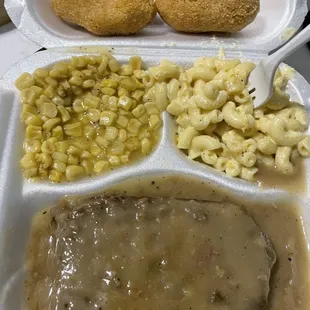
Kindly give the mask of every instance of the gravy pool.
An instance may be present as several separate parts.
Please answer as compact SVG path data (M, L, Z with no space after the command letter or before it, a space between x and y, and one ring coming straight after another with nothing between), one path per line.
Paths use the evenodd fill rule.
M270 205L265 203L260 205L250 203L247 201L237 201L231 196L221 192L219 188L214 188L210 185L192 178L176 176L160 176L149 178L142 178L123 182L105 191L110 194L134 196L142 197L147 196L155 197L160 196L202 200L231 202L243 206L266 236L267 235L273 246L277 256L277 261L272 271L272 276L270 286L269 302L266 309L271 310L305 310L309 308L309 298L308 267L309 263L307 253L307 249L303 229L298 207L291 204L278 203ZM38 264L39 260L37 260L38 250L47 252L49 248L37 249L41 235L36 233L36 225L42 227L43 218L39 216L34 222L28 255L28 266L30 266L30 274L28 279L27 294L29 309L38 309L34 307L39 296L33 289L34 285L33 281L35 273L39 273L46 268L46 264ZM69 308L69 304L66 306L58 307L57 310ZM166 309L175 309L166 307Z

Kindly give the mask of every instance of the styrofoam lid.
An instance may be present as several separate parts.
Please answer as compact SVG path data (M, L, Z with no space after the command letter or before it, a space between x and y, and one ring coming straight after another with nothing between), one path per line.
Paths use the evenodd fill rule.
M116 37L101 37L95 36L80 28L66 23L57 17L54 13L51 7L50 1L30 0L5 0L5 6L11 19L18 29L30 39L39 45L46 48L54 47L67 46L98 45L130 47L136 46L143 47L165 48L166 47L193 49L210 49L222 47L226 49L239 49L243 51L255 51L267 53L272 50L280 46L287 41L302 24L307 11L307 0L261 0L261 10L254 22L240 32L233 34L204 34L198 35L178 33L168 26L157 16L153 23L145 28L141 33L132 36Z

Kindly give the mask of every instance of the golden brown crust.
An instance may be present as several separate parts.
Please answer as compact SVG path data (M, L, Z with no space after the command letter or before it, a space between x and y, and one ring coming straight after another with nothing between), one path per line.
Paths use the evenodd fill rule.
M99 35L125 35L139 32L141 30L152 21L156 13L155 6L153 0L69 0L52 0L52 6L57 16L58 16L67 21L81 26L93 33Z
M253 21L259 12L260 4L259 0L156 0L156 6L159 13L164 21L176 30L184 32L236 32L241 30Z

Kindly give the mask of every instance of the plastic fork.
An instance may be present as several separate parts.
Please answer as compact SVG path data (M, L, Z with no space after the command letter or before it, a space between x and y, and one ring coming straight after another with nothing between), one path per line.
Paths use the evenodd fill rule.
M284 59L291 54L301 46L307 43L310 39L310 25L309 25L300 32L292 39L281 48L274 53L267 57L258 64L256 68L252 71L249 77L250 91L251 94L254 99L254 108L258 108L263 105L269 100L273 93L273 84L275 72L282 61Z

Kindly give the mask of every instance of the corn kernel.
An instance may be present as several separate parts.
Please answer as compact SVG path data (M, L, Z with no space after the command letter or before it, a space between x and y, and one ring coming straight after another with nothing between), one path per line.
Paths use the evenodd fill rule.
M117 115L115 112L109 111L102 111L100 115L100 125L109 126L113 125L115 122Z
M87 109L90 108L98 109L100 105L101 101L100 98L97 97L91 94L87 94L84 98L82 106Z
M50 117L48 118L53 118L57 116L57 108L55 104L51 102L44 102L42 105L41 113L45 116Z
M75 99L72 105L74 112L78 113L82 113L84 111L83 104L82 106L83 101L80 99Z
M131 93L130 91L125 89L126 88L120 87L119 86L117 94L119 98L120 97L124 96L126 97L130 97L130 93Z
M108 60L107 56L104 55L104 57L101 55L91 55L87 57L90 64L100 64L103 62L101 61L106 61L107 58Z
M43 88L46 88L48 84L45 82L44 78L42 78L36 77L35 80L36 85Z
M23 145L23 150L24 148L25 153L39 153L41 150L41 144L40 140L32 140L28 141L25 141Z
M93 156L91 153L85 150L83 151L82 152L80 156L81 159L91 159Z
M52 157L47 153L41 153L40 155L39 153L38 159L38 163L39 161L41 165L40 166L44 169L48 169L53 163Z
M81 87L72 85L71 89L73 94L76 96L81 96L83 93L83 89Z
M104 150L96 156L96 159L99 160L107 160L107 158L106 151Z
M61 116L62 122L64 123L70 120L71 118L70 114L67 109L63 106L58 106L57 108Z
M55 144L49 141L45 141L42 143L41 150L44 153L52 154L56 149L55 146Z
M73 76L69 79L69 83L72 85L77 86L81 86L83 83L83 79L80 77L75 75Z
M76 157L72 155L68 155L68 163L67 161L68 166L73 165L78 165L79 161L80 160Z
M35 115L39 114L37 112L37 111L36 107L26 104L23 104L22 109L22 116L24 112L25 113L29 113Z
M38 167L34 167L24 170L23 174L25 178L30 179L36 177L38 174Z
M62 174L56 170L51 170L49 177L49 178L52 182L56 182L58 183L60 182L62 178Z
M111 166L119 166L121 163L119 156L113 155L109 156L108 155L108 159Z
M52 128L61 123L61 119L59 118L52 118L54 119L50 119L46 121L43 125L44 126L42 126L45 131L49 132L53 129Z
M151 115L149 121L149 125L152 130L156 130L161 127L162 122L158 115Z
M114 96L113 96L109 98L108 107L109 110L115 112L119 111L118 110L118 98Z
M123 155L121 155L120 158L121 163L124 164L128 163L129 161L129 155L127 154Z
M94 172L97 174L99 174L105 170L108 169L109 165L109 162L107 161L102 160L100 161L95 162L94 167Z
M79 157L82 152L83 151L79 148L75 146L72 145L68 148L67 153L71 155Z
M118 82L116 80L112 79L104 79L101 83L101 87L103 87L104 89L104 87L116 89L118 85Z
M116 59L112 57L108 62L108 65L112 73L113 72L117 72L120 68L121 67L119 63Z
M142 66L142 60L140 56L132 56L131 58L130 56L129 63L133 70L140 70Z
M58 160L54 160L53 165L52 164L53 169L54 169L60 173L64 173L66 169L66 164L63 162Z
M88 159L85 159L81 161L81 165L84 169L87 175L91 175L91 174L93 171L93 166L92 161Z
M94 125L90 124L86 125L84 125L84 136L89 140L93 140L96 135L96 127Z
M151 136L150 132L147 127L143 127L139 132L138 138L141 140L144 138L150 138Z
M126 148L131 152L135 151L140 149L141 146L140 141L138 138L132 138L128 139L125 143Z
M139 79L137 80L142 80L144 76L145 72L143 70L137 69L138 70L134 70L134 74L135 78Z
M146 102L145 105L146 110L148 115L158 114L160 113L159 110L158 110L155 102Z
M129 78L125 78L121 80L121 87L122 87L127 90L130 91L135 91L137 87L137 84L135 79L128 77Z
M87 113L87 118L92 122L98 122L100 118L100 110L96 109L89 109Z
M37 79L37 77L44 78L48 76L49 74L49 73L48 69L43 68L39 68L35 70L34 73L34 75Z
M62 127L60 126L55 127L52 131L52 136L56 138L60 141L61 140L63 140L64 136Z
M108 126L107 128L106 126L106 132L105 130L104 138L108 140L109 141L113 141L117 138L118 134L118 129L115 127Z
M82 150L87 150L89 147L90 143L87 139L83 138L78 138L70 140L71 144L72 145L76 147L81 149Z
M81 122L75 122L77 123L69 124L64 125L64 130L65 134L69 136L78 137L82 136L82 126Z
M46 170L41 166L40 166L37 173L40 176L36 179L32 178L31 181L40 181L40 179L44 179L48 177L48 171Z
M53 137L49 137L46 141L53 144L54 146L57 141L58 141L57 138Z
M67 166L65 172L66 179L69 181L72 181L77 180L83 177L85 174L84 168L80 166L74 165L69 165L71 166Z
M42 131L41 127L37 126L29 125L26 130L26 139L29 140L38 140L42 139Z
M145 112L146 110L144 105L142 104L138 105L135 109L132 110L132 114L137 118L141 117Z
M63 86L64 85L59 85L59 86L56 92L57 92L58 96L57 95L57 100L60 99L62 99L62 103L58 103L60 104L63 104L64 100L63 101L62 97L66 97L67 92L66 91ZM54 99L56 96L51 100L57 105L59 104L55 102Z
M57 79L56 81L54 78L53 78L49 76L48 76L44 78L45 82L54 89L56 89L58 85Z
M30 88L25 88L27 89L22 90L20 94L20 98L22 103L25 104L34 105L36 100L38 96L34 90Z
M120 155L124 153L125 151L125 144L123 142L119 141L114 141L111 146L110 149L110 153L113 155Z
M84 75L84 76L89 78L93 77L93 75L92 71L88 69L86 69L82 70L82 71Z
M66 153L70 146L70 142L67 140L63 141L60 141L55 143L56 152L57 151L62 153Z
M66 80L62 82L61 83L60 85L66 90L72 89L71 88L71 86L67 80Z
M126 130L122 129L119 130L118 139L119 141L124 142L127 140L127 134Z
M119 116L116 123L120 126L124 128L126 128L129 122L128 118L122 115L119 115Z
M100 136L97 136L95 140L98 145L105 149L109 147L110 143L108 140Z
M101 74L105 72L106 71L109 60L109 58L105 55L103 55L99 66L98 67L98 72Z
M123 109L127 111L129 111L131 107L133 102L132 103L132 99L126 96L121 96L118 100L118 106Z
M102 94L112 96L116 93L116 90L112 88L106 87L105 87L101 88L101 90Z
M71 60L72 66L80 69L86 67L88 63L86 57L84 56L73 56Z
M131 119L128 124L127 129L130 133L132 133L137 134L138 133L140 128L142 125L142 123L136 119Z
M100 92L100 84L101 83L97 82L91 91L91 95L97 97L99 96Z
M97 143L93 142L92 141L90 148L90 152L93 156L97 156L103 151L102 149Z
M24 73L16 80L15 85L19 90L24 90L22 89L28 88L34 85L35 85L35 80L33 76L29 73Z
M149 117L146 113L144 114L139 118L138 119L143 125L147 125L149 122Z
M39 117L36 115L31 114L27 112L26 112L22 114L22 119L23 117L26 125L41 126L43 124L43 120Z
M28 169L39 166L36 160L35 155L34 153L28 153L24 155L20 162L22 168L24 169Z
M105 131L105 127L103 126L98 126L96 129L96 133L97 135L102 137L103 135L104 137Z
M133 98L138 102L141 100L144 94L144 91L140 90L136 90L132 95L132 99Z
M149 139L145 138L143 138L141 142L141 150L142 154L147 155L151 150L151 143Z
M122 76L129 76L133 74L133 68L129 65L122 65L118 71L118 74Z
M44 89L38 86L34 85L29 88L33 91L34 91L38 98L41 94L42 96L43 90Z
M95 83L96 84L95 80L89 79L90 80L85 80L82 85L83 88L90 88L94 87Z

